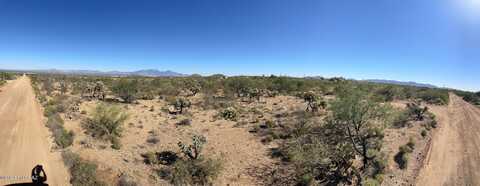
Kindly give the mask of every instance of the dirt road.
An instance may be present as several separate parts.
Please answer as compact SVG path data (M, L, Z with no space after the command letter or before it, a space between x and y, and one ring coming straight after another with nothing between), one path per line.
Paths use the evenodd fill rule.
M55 153L51 152L51 143L49 139L49 133L42 121L42 113L39 105L34 96L33 90L30 84L30 79L24 76L3 86L0 93L0 185L15 183L23 183L31 181L31 179L22 177L29 177L32 169L36 164L42 164L47 175L47 183L50 185L68 185L68 173L64 166L59 153Z
M417 180L417 185L428 186L459 185L466 185L471 186L480 185L480 109L464 101L458 96L451 94L449 108L432 108L433 112L435 113L440 124L440 128L433 140L431 148L424 167L421 172Z

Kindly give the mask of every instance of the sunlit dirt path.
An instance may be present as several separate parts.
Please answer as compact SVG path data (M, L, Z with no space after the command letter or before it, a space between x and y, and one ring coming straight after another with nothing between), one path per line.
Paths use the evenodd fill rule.
M1 87L0 98L0 185L15 183L20 183L31 182L30 176L32 168L38 164L43 165L47 176L47 183L50 185L69 185L67 171L58 152L51 152L51 144L49 138L49 133L42 120L42 112L36 99L28 77L24 76Z
M480 185L480 109L464 101L458 96L451 94L449 107L443 110L439 109L433 111L437 116L440 128L438 132L435 136L428 156L424 166L417 180L417 185L426 186L461 185L467 185L471 186Z

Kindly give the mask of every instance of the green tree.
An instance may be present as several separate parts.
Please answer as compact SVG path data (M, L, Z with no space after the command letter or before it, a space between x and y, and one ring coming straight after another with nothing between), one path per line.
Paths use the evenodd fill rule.
M381 147L383 137L383 129L388 126L386 118L387 111L386 107L370 100L366 97L357 92L353 92L340 96L340 98L332 104L331 109L332 113L327 120L327 124L336 135L340 136L339 140L343 139L349 143L354 152L362 158L362 169L366 170L376 157Z
M138 84L136 80L133 80L121 79L112 87L112 91L126 103L131 103L136 99L136 95L138 91Z

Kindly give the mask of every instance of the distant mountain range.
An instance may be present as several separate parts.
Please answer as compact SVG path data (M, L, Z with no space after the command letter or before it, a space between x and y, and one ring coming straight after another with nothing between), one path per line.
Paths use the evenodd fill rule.
M409 86L419 87L430 88L438 88L438 87L434 85L421 83L413 82L411 81L407 82L392 80L385 80L375 79L371 79L369 80L362 80L364 81L373 83L388 84L400 85Z
M188 75L171 71L167 70L168 71L161 71L154 69L150 69L134 71L130 72L112 71L108 71L86 70L65 70L51 69L48 69L44 70L7 70L9 71L24 72L35 73L56 74L75 75L79 75L102 76L121 76L119 77L128 76L134 76L157 77L179 77L188 76Z

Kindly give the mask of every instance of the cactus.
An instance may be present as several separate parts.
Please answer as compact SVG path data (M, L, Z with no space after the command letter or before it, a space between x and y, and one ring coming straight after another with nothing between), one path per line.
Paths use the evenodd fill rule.
M428 107L423 107L422 109L418 103L408 103L407 106L409 113L410 116L415 117L413 118L417 121L423 121L425 117L425 115L428 111Z
M303 93L303 98L306 103L307 101L307 106L306 111L316 112L320 109L324 109L327 107L327 103L324 101L313 92L311 91Z
M182 153L183 153L191 159L194 160L199 158L204 144L206 143L206 139L204 136L194 135L192 138L192 144L187 146L187 145L181 142L178 142L178 145Z
M233 121L235 120L237 116L237 112L236 111L233 107L230 107L226 109L221 112L221 116L225 119L227 120L231 120Z
M178 98L177 98L173 104L173 106L174 106L176 110L178 110L179 113L182 114L184 110L184 108L187 108L191 106L191 102L187 99L182 97Z

